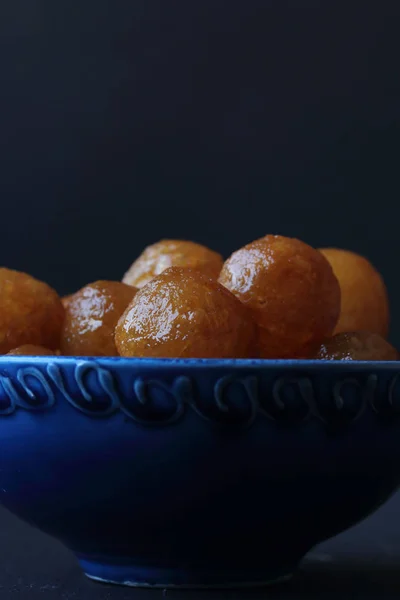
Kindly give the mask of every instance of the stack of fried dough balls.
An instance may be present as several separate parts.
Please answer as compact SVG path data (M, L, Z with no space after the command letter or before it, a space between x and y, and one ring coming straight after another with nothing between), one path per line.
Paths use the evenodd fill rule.
M145 249L125 274L122 281L96 281L61 299L48 285L25 274L0 268L0 352L16 356L29 355L109 356L171 358L237 358L351 360L398 360L398 353L386 339L389 327L389 309L387 292L382 278L368 260L352 252L333 248L317 250L300 240L277 235L266 235L237 250L224 263L221 255L197 243L183 240L162 240Z

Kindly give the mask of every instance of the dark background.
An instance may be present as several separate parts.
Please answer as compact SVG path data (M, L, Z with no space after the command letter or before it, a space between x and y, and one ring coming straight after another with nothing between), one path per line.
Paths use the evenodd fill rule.
M399 74L400 43L399 32L400 3L248 0L97 0L93 2L68 2L64 0L10 0L0 4L0 135L1 263L42 277L64 294L98 278L119 279L143 246L164 237L183 237L203 242L226 254L254 238L269 232L297 236L316 246L335 245L365 253L387 279L393 307L393 338L400 344L400 284L398 274L400 97Z

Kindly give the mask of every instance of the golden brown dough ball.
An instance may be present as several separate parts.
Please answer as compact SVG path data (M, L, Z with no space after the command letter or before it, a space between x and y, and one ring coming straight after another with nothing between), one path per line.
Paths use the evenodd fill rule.
M61 299L62 303L64 307L64 309L66 309L70 302L73 296L73 294L69 294L71 295L63 296Z
M55 354L54 352L42 346L39 346L27 344L28 345L23 345L16 348L7 353L8 355L21 356L51 356Z
M264 358L306 358L315 350L325 337L331 335L337 321L340 309L340 290L338 282L328 262L317 250L298 240L275 235L269 235L251 243L235 252L224 264L219 281L238 297L252 312L253 318L258 326L258 340L260 356Z
M64 316L64 309L58 294L51 287L27 274L5 268L0 268L0 353L4 354L19 346L29 344L42 345L51 349L59 348L60 333Z
M330 263L341 287L341 313L334 333L353 331L369 331L387 338L389 327L389 305L386 287L381 276L368 260L358 254L344 250L332 248L325 248L320 250Z
M115 337L117 348L121 356L152 357L218 358L250 357L255 351L254 342L254 325L246 308L227 290L215 280L196 270L171 267L153 279L137 293L117 325Z
M394 361L399 360L399 355L396 349L378 334L362 331L364 332L350 332L337 334L323 343L315 358L327 360L344 360L348 361L352 360L369 361Z
M162 240L152 245L147 247L132 265L123 278L124 283L140 288L168 268L173 266L199 269L210 277L217 279L222 267L223 260L220 255L204 246L190 241L178 240Z
M61 354L81 356L117 356L114 340L114 330L119 318L132 299L137 290L133 287L114 281L97 281L86 286L74 294L67 305L61 339Z

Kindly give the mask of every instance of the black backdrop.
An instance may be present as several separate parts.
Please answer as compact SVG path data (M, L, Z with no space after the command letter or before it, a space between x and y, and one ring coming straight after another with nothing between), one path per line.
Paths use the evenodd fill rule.
M387 279L393 306L393 337L400 345L400 283L398 275L400 94L399 77L400 40L399 33L400 2L346 2L247 0L103 0L75 2L64 0L6 0L0 6L0 132L1 264L27 271L46 280L63 294L97 278L119 278L144 245L165 236L197 239L225 253L267 232L297 236L314 245L338 245L368 254Z

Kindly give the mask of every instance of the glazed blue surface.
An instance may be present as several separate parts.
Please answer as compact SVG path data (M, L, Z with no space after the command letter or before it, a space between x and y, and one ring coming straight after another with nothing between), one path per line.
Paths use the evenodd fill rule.
M305 554L317 543L345 529L373 512L400 484L400 363L238 360L103 359L50 357L6 357L0 359L0 501L21 518L61 540L76 554L88 576L124 583L159 585L240 585L263 582L290 574Z

